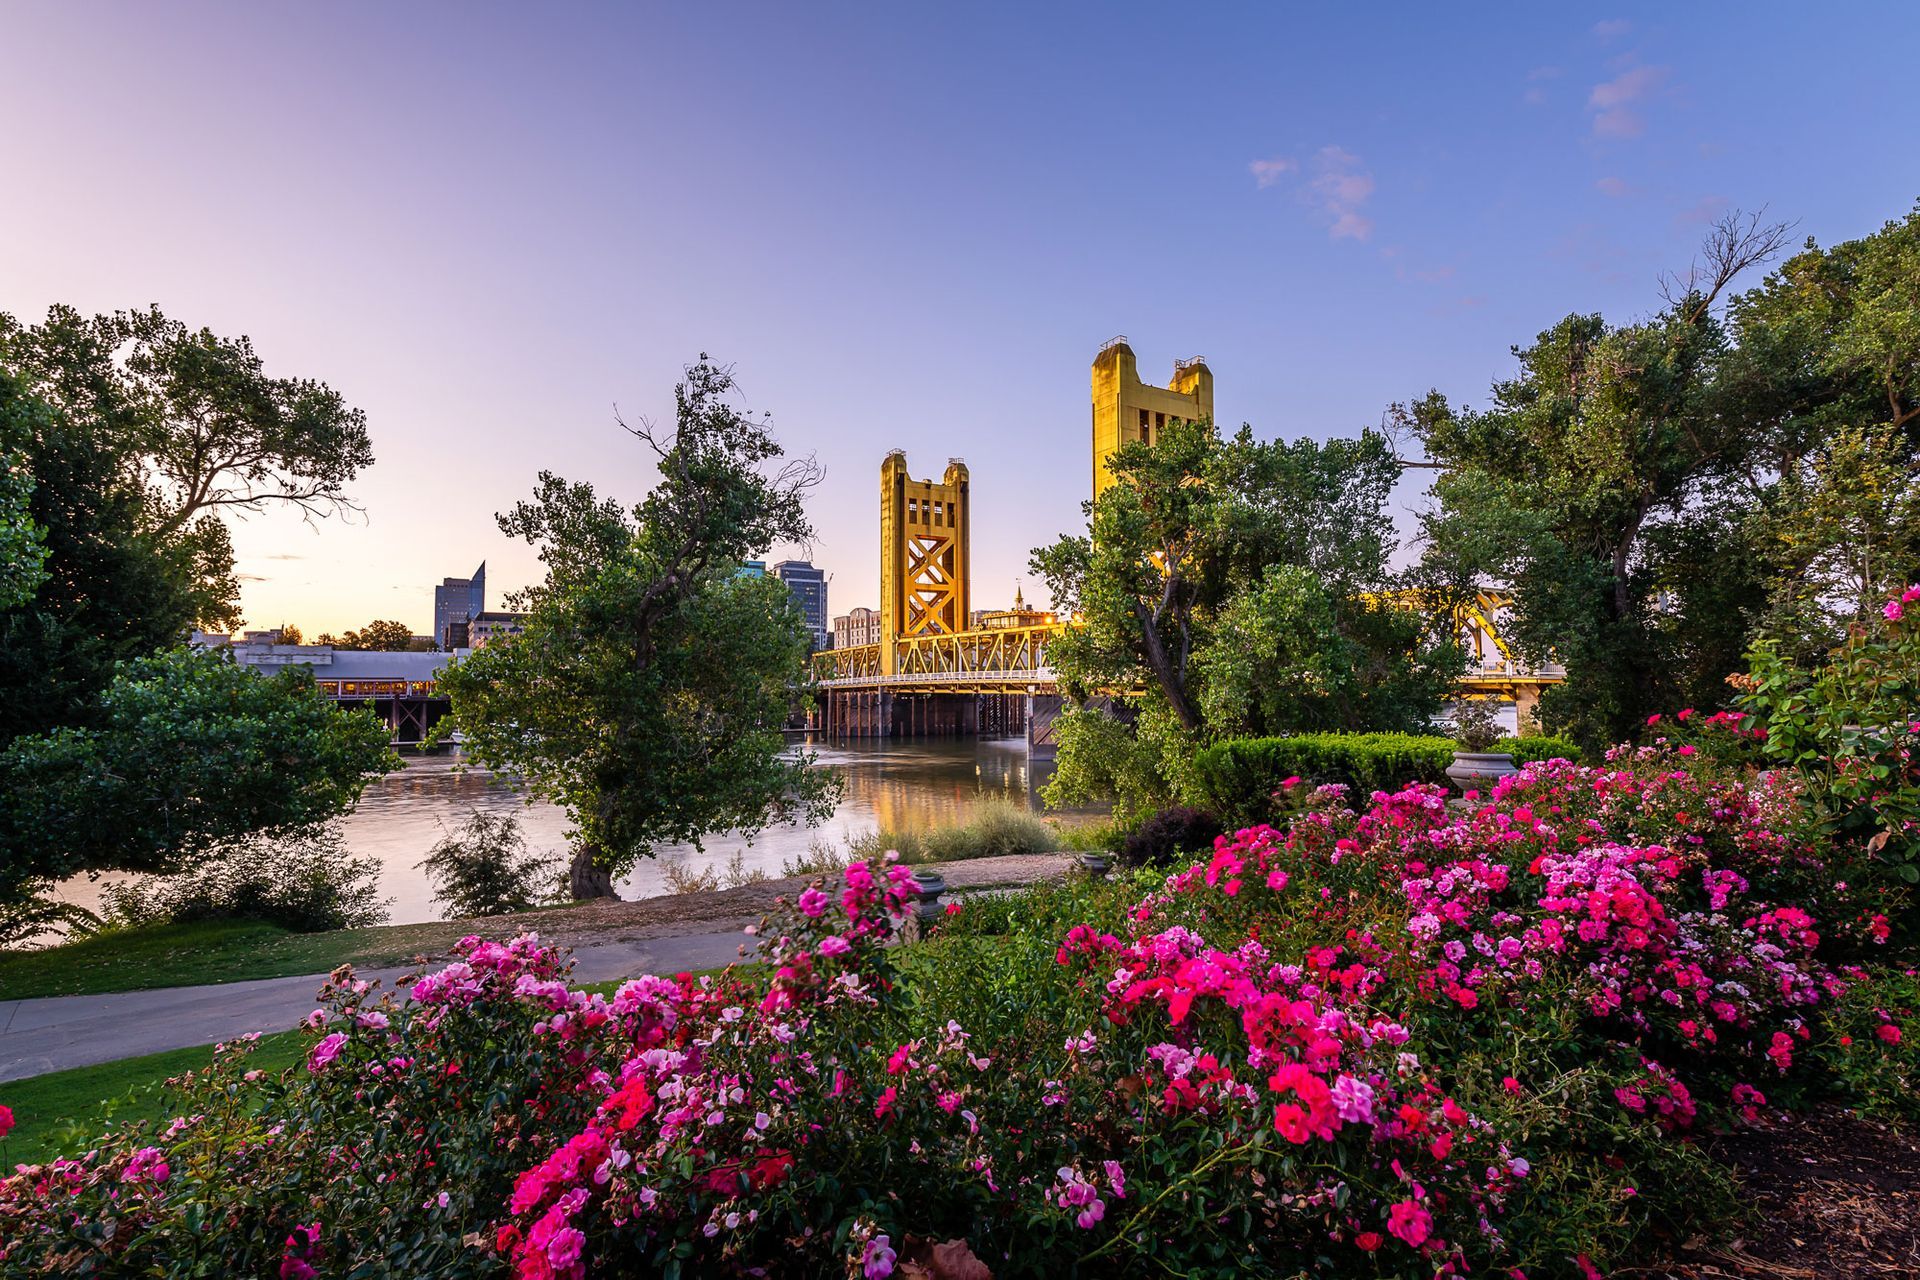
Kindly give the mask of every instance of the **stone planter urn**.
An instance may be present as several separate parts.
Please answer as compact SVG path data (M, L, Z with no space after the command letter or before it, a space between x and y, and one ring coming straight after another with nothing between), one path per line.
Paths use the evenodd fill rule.
M1091 877L1102 878L1108 873L1112 862L1112 853L1104 850L1081 851L1077 856L1078 865Z
M1499 779L1520 772L1510 754L1494 752L1475 752L1455 750L1453 763L1446 770L1447 775L1463 793L1468 790L1489 791Z
M947 886L944 878L938 870L928 867L920 867L913 870L912 877L917 896L914 906L916 918L924 924L936 921L942 912L940 900Z

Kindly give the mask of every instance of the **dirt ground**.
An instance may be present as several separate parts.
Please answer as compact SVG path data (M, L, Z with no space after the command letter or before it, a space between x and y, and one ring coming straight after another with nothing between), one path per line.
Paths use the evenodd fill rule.
M1776 1120L1758 1128L1714 1140L1711 1149L1737 1170L1756 1211L1732 1239L1714 1243L1690 1242L1674 1265L1642 1273L1682 1280L1836 1280L1920 1277L1920 1139L1886 1125L1832 1107Z

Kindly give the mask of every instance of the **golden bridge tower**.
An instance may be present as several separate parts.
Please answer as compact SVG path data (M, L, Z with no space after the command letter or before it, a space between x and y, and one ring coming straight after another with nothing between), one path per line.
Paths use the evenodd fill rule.
M1202 356L1176 361L1172 378L1165 389L1140 382L1134 354L1124 337L1115 337L1104 345L1094 359L1091 376L1092 411L1093 495L1096 499L1114 482L1109 467L1110 456L1123 444L1135 441L1156 442L1169 421L1213 419L1213 377Z
M970 605L970 505L968 468L958 458L949 461L941 482L911 480L904 451L896 450L888 454L881 467L881 557L880 657L882 674L896 673L898 639L955 633L967 630Z

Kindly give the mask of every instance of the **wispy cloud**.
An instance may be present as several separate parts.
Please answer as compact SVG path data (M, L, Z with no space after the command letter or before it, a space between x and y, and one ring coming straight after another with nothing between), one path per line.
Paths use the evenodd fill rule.
M1611 41L1623 37L1632 31L1632 23L1625 19L1611 19L1598 22L1591 29L1593 35L1603 41Z
M1595 136L1615 138L1639 137L1645 130L1645 119L1635 107L1666 82L1670 70L1662 66L1643 65L1628 68L1612 79L1595 85L1589 94L1588 107L1594 112L1593 129Z
M1315 175L1308 186L1313 199L1332 220L1328 235L1334 239L1348 238L1364 241L1371 236L1375 224L1360 211L1375 191L1375 179L1364 167L1359 157L1338 146L1326 146L1316 154L1313 164Z
M1595 184L1596 188L1602 193L1610 197L1619 198L1631 195L1634 189L1625 179L1615 176L1607 176L1599 179Z
M1727 197L1718 195L1707 195L1676 214L1676 222L1682 226L1698 226L1712 223L1726 213L1730 206L1730 202Z
M1376 182L1359 157L1336 145L1325 146L1312 156L1306 167L1310 175L1296 193L1298 197L1324 214L1329 221L1329 238L1366 241L1373 233L1374 223L1361 211L1374 193ZM1273 187L1290 175L1303 172L1301 164L1290 157L1279 156L1250 162L1249 168L1258 189Z
M1282 177L1297 170L1299 165L1290 157L1274 157L1267 159L1256 159L1249 164L1249 170L1255 178L1257 189L1265 189L1279 182Z
M1548 94L1544 83L1561 77L1565 73L1561 67L1548 65L1533 68L1527 73L1526 80L1529 87L1523 92L1523 101L1529 105L1542 105L1548 100Z

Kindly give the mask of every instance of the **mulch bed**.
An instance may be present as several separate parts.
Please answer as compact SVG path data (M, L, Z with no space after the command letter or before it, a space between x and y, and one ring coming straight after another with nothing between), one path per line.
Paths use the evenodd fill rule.
M1712 1140L1711 1149L1738 1172L1753 1214L1731 1238L1716 1242L1690 1241L1674 1263L1649 1273L1679 1280L1838 1280L1844 1278L1920 1277L1920 1143L1914 1135L1833 1107L1775 1119L1760 1127Z

